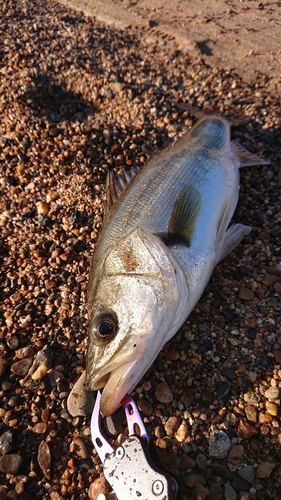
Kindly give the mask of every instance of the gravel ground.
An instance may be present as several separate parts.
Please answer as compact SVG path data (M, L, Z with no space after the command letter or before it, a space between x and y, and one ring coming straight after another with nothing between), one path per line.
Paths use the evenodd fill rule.
M241 174L241 194L234 221L253 225L252 233L216 269L201 300L181 330L166 346L134 393L151 438L155 441L163 462L182 478L183 500L256 500L278 499L281 483L281 437L280 414L281 362L280 312L281 272L280 254L281 238L280 194L281 170L280 99L268 90L266 77L258 74L254 85L250 86L229 72L207 66L201 58L192 60L185 53L167 47L164 42L145 42L134 29L122 31L104 25L53 2L7 0L0 4L0 98L1 120L0 125L1 195L0 199L1 309L0 350L0 499L94 499L107 488L101 478L102 466L91 444L88 416L70 416L67 407L67 395L84 368L87 331L86 294L89 265L102 220L105 176L108 169L119 171L144 163L150 153L174 141L192 126L193 119L187 112L176 108L172 102L179 101L216 110L223 114L242 113L252 119L249 124L233 130L233 136L253 152L271 160L271 165L243 170Z

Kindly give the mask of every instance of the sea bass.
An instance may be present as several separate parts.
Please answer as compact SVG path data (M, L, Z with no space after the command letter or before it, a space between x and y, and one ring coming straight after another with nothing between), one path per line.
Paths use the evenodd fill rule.
M150 160L138 173L134 171L120 175L109 174L107 184L106 216L95 251L90 272L88 292L89 334L86 364L86 384L89 391L103 388L100 411L106 416L112 414L118 407L125 394L131 392L151 365L164 345L179 329L195 306L203 292L216 264L234 249L251 228L240 224L229 225L238 200L239 188L239 167L267 163L230 139L230 121L215 115L208 115L202 117L189 132L169 148Z

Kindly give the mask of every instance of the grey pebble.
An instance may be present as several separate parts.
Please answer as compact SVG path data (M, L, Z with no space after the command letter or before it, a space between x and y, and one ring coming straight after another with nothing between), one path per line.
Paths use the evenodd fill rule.
M231 446L230 440L227 434L223 431L215 429L211 431L210 435L209 448L209 455L221 459L226 457L228 451Z
M251 484L246 481L238 476L237 476L233 478L230 484L231 484L232 488L238 493L242 492L246 492L250 490L251 488Z
M227 381L219 381L216 388L217 392L219 397L226 397L228 394L230 390L230 383Z
M237 500L237 493L235 491L229 483L225 483L224 488L224 490L225 500Z
M207 405L208 405L212 404L214 400L214 395L209 391L210 390L204 389L201 394L202 401Z
M254 484L255 480L255 470L253 466L252 465L248 465L248 466L243 467L240 469L238 473L239 477L240 477L245 480L252 485Z
M207 458L204 454L200 453L199 453L196 458L196 463L199 469L203 471L205 471L207 467Z
M232 381L236 379L237 377L236 372L231 368L230 368L227 367L222 370L222 374L229 380Z
M215 475L220 477L226 480L231 480L233 477L233 473L231 473L231 472L224 462L214 462L212 465L212 469Z
M0 452L4 455L8 453L12 450L13 432L10 430L8 430L1 435L0 440Z

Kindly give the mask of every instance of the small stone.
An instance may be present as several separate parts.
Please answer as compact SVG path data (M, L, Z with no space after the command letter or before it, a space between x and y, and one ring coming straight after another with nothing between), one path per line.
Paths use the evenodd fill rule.
M33 362L34 361L30 358L24 358L12 364L11 369L12 372L16 375L20 377L25 377L27 374Z
M240 286L238 290L238 297L243 300L248 301L249 301L253 300L254 296L255 296L253 292L249 289L247 287L241 286Z
M4 455L8 453L12 450L13 432L10 430L8 430L1 435L0 440L0 452Z
M49 212L50 208L49 204L41 201L36 204L37 205L37 209L38 215L47 215Z
M168 360L175 361L179 359L180 355L179 351L171 350L172 351L168 351L165 355L165 358Z
M273 419L272 415L271 415L268 413L264 413L260 412L259 415L259 422L262 424L270 423Z
M6 372L8 365L9 365L8 360L4 359L5 358L0 358L0 377L4 375Z
M15 352L15 356L19 359L23 359L28 357L32 357L35 353L35 350L33 346L29 345L24 347L23 347L16 350Z
M204 486L206 485L206 481L204 477L202 475L193 473L189 473L184 476L184 481L190 488L194 488L197 483L198 483Z
M95 401L94 393L87 390L85 385L86 381L86 370L84 370L82 374L76 382L69 395L67 401L67 408L69 412L72 417L81 416L85 416L91 414Z
M210 487L209 489L210 499L213 500L219 500L223 499L224 493L222 487L217 482L213 482Z
M231 368L225 367L222 371L223 374L228 380L233 381L237 378L236 372Z
M277 282L277 276L267 274L269 275L265 275L261 282L263 285L267 287L272 285Z
M277 281L274 285L274 290L277 294L281 294L281 282L279 281Z
M173 394L170 388L166 382L160 382L156 387L155 391L155 395L157 399L159 402L167 404L172 402L173 398Z
M196 463L199 469L203 471L205 471L207 468L207 458L204 454L200 453L199 453L196 458Z
M275 363L280 364L281 366L281 350L277 349L273 350L273 356Z
M185 441L189 434L187 425L184 423L180 425L175 435L175 437L180 443L184 441Z
M165 424L165 426L164 426L167 436L172 436L175 434L179 427L181 423L181 419L182 418L174 416L176 417L169 417L169 418Z
M224 462L217 462L215 461L212 465L212 469L214 474L219 477L225 480L231 480L233 476L233 474L232 473Z
M47 430L47 424L43 422L41 422L37 423L32 429L34 433L39 434L44 434Z
M255 408L253 408L253 406L248 405L246 406L245 407L245 411L247 419L248 420L253 422L257 422L257 412Z
M239 477L240 477L252 485L254 484L255 480L255 470L253 466L251 465L247 465L249 466L242 467L238 472Z
M156 427L154 431L155 436L158 438L163 438L165 436L165 432L162 426L160 425L156 426Z
M103 495L106 497L110 493L111 489L111 488L104 476L103 476L94 480L91 484L88 491L88 495L90 500L97 500L99 495Z
M256 476L258 479L262 479L270 477L271 474L275 467L275 464L271 462L267 461L259 464L257 469L256 472Z
M266 408L268 413L273 416L277 416L278 412L278 406L276 404L269 401L267 401L266 404Z
M51 455L49 447L46 441L41 441L40 445L39 446L37 457L38 463L45 477L50 480L50 475L51 459Z
M232 479L231 484L232 488L238 493L242 492L242 491L246 492L250 490L251 488L251 484L246 481L238 476L236 476Z
M194 459L183 453L180 457L180 468L183 469L193 469L196 465L196 463Z
M146 418L152 415L153 413L153 407L151 403L145 398L142 398L138 400L137 404L138 408Z
M209 390L205 389L204 389L201 394L201 396L203 403L207 405L207 406L212 404L214 400L214 396Z
M231 447L230 440L228 436L224 431L218 430L217 431L216 429L211 431L210 435L209 446L209 455L212 456L216 457L220 459L225 458L230 447Z
M156 446L162 449L166 449L168 446L167 440L162 438L157 438L156 441Z
M177 454L175 453L170 453L166 455L163 460L165 466L170 470L176 469L180 467L180 460Z
M254 500L256 498L256 494L255 494L253 495L251 491L247 491L249 492L240 492L238 498L238 500ZM256 491L254 492L256 493Z
M225 500L237 500L237 493L235 491L229 483L225 483L224 488L224 490Z
M1 457L0 458L0 472L13 474L16 475L19 473L23 460L21 456L17 454L8 454Z
M227 455L227 462L231 463L233 465L238 466L241 464L241 460L245 450L244 451L244 447L241 445L233 445L230 449Z
M219 381L216 388L217 392L219 397L226 397L230 390L230 383L227 381Z
M242 439L250 439L255 433L256 435L257 430L247 422L241 419L239 422L238 429L238 431Z
M207 490L202 484L198 483L196 483L195 488L196 500L205 500L207 495Z
M87 459L88 457L88 453L84 439L81 437L74 437L72 442L74 449L74 450L79 457L83 459Z
M245 402L246 402L251 405L259 407L260 399L261 399L259 395L252 391L249 391L245 393L243 397Z
M39 366L36 370L31 376L32 379L35 380L40 380L46 376L48 369L47 365L44 362L43 364Z
M264 396L269 400L273 402L279 399L280 392L278 387L270 387L269 389L265 391Z

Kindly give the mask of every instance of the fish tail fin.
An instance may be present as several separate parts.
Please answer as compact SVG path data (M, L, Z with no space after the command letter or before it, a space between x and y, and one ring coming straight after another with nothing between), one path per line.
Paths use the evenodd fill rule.
M232 141L232 145L233 145L237 156L238 156L240 163L240 168L245 167L257 165L257 166L264 165L269 165L271 161L265 160L254 154L250 152L243 146L238 142L236 141Z

